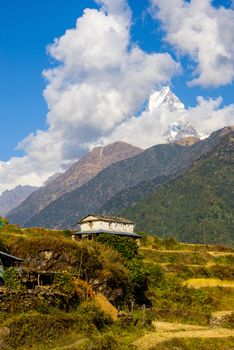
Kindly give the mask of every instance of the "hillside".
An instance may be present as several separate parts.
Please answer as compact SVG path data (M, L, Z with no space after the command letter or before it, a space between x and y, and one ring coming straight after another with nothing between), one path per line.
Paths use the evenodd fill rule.
M114 242L106 237L102 240L77 242L72 240L68 231L53 231L42 229L22 229L13 225L6 225L0 232L0 249L24 259L21 264L21 277L15 267L2 269L0 292L0 348L5 350L16 349L22 350L63 349L123 350L132 349L150 350L154 349L229 350L233 346L234 286L233 250L224 246L183 244L173 239L144 236L139 246L129 238L115 237ZM37 281L44 281L39 286Z
M151 180L141 182L133 187L127 188L119 192L104 204L100 209L100 213L111 214L117 214L121 212L125 208L131 207L141 200L148 196L153 192L160 186L165 183L171 180L171 177L167 176L159 176Z
M229 128L226 128L213 133L208 139L198 142L188 147L175 144L156 145L145 151L137 156L116 163L105 169L88 182L76 190L62 196L53 202L25 223L25 226L37 226L53 228L62 228L73 227L81 217L92 212L99 212L106 202L122 190L135 186L143 181L147 182L161 176L174 177L192 166L193 163L203 154L205 154L214 148L220 141ZM18 222L12 214L9 218L11 222Z
M70 192L78 188L98 174L101 170L118 161L132 157L142 152L142 150L129 144L118 141L120 142L115 142L104 147L97 147L73 164L71 166L65 173L60 174L56 174L50 178L46 185L42 187L35 192L16 208L8 214L9 221L23 225L32 217L53 201L57 199L66 193Z
M174 236L183 241L192 242L204 242L215 243L234 244L234 209L233 205L234 191L234 131L232 127L229 132L220 139L220 143L210 152L206 155L202 157L184 174L164 185L146 199L141 201L132 207L125 210L123 214L136 222L137 226L137 230L142 230L146 232L162 236Z
M21 203L30 195L38 189L38 187L26 185L24 186L18 185L18 186L11 190L7 190L3 192L0 196L0 215L5 215L15 208Z

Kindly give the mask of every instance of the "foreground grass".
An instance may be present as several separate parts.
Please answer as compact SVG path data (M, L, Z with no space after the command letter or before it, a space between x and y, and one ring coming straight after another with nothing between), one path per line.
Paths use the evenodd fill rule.
M157 344L157 346L155 347L150 348L150 350L229 350L234 349L234 337L229 337L231 338L219 338L221 339L213 338L209 339L197 338L185 338L177 339L175 338L168 341L166 341L161 344Z

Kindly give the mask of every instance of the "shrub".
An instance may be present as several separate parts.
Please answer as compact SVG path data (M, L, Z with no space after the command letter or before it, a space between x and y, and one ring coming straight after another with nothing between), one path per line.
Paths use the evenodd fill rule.
M152 305L146 295L146 292L148 288L148 279L149 273L143 262L140 258L135 258L130 261L129 262L127 266L129 271L129 276L133 289L133 293L136 303L140 305L142 304L146 304L148 306Z
M53 288L54 290L58 290L63 293L71 296L73 295L77 301L83 301L94 295L94 293L91 287L87 282L82 280L78 278L73 277L72 275L67 272L63 272L65 273L60 273L56 274L54 281Z
M3 274L3 278L5 286L10 289L16 290L20 289L21 286L19 276L19 272L17 268L11 267L9 268L4 270Z
M127 259L133 259L138 253L138 246L135 240L132 239L128 237L123 237L106 234L102 234L97 237L97 242L101 243L110 247L116 250L121 254Z
M162 241L162 243L165 247L167 250L171 250L171 249L175 248L176 244L177 246L178 244L177 240L173 237L165 237Z
M118 350L120 349L119 345L120 346L119 342L116 336L115 336L111 333L107 333L105 334L101 334L98 336L93 337L91 340L91 344L88 346L88 350Z
M154 287L159 287L165 280L165 275L161 267L157 264L158 265L151 265L148 269L148 277L150 285Z
M165 284L161 288L156 288L154 301L155 307L154 309L156 317L160 317L166 320L175 320L179 321L195 323L200 324L208 324L211 314L211 309L212 299L206 291L199 289L195 289L183 287L176 279L171 278L166 280Z
M78 321L79 325L82 324L85 328L85 330L90 331L90 329L94 328L94 326L97 330L101 331L107 326L111 325L113 322L109 315L105 314L97 305L94 301L85 302L80 305L77 310L77 315L79 316Z
M46 341L54 339L65 331L72 328L74 324L74 319L71 315L67 314L59 314L53 313L53 315L49 315L43 314L34 311L32 312L24 313L14 317L8 320L5 324L10 330L10 335L6 339L6 344L10 346L14 349L16 349L20 346L26 345L29 347L36 343L40 343Z
M49 309L47 314L45 314L46 310L43 309L41 313L33 311L14 316L8 319L3 325L10 329L10 333L6 340L6 345L13 349L17 349L22 346L26 346L27 349L32 347L36 344L45 344L52 341L70 330L75 330L80 333L84 333L89 336L94 332L101 331L107 326L111 325L112 321L109 316L105 315L94 302L85 302L78 307L77 310L69 313L62 312L55 309Z

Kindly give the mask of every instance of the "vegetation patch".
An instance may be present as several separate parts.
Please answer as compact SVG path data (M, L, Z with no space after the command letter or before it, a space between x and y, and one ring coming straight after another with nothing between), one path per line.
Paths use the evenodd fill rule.
M219 339L215 338L206 339L202 338L179 338L181 339L175 338L164 342L159 344L158 343L156 347L152 347L148 350L229 350L234 348L234 337L231 337L227 338L223 338Z
M227 280L223 280L212 278L192 278L194 279L189 279L183 282L183 286L184 285L190 288L197 288L214 287L233 288L234 288L234 281Z

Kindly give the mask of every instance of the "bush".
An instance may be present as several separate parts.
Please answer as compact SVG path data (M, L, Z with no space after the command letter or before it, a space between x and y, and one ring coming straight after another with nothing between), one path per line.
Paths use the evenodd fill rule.
M11 267L9 268L4 270L3 274L3 278L5 286L10 289L15 290L16 290L20 289L21 286L20 282L19 273L18 269L14 268L15 267Z
M79 320L79 324L83 324L85 328L88 332L93 328L97 329L97 330L101 331L107 326L111 325L113 322L111 318L100 309L94 301L90 301L92 302L85 302L80 305L77 310L77 315L79 315L78 322Z
M145 267L142 260L140 259L132 259L128 264L129 276L133 286L138 287L142 286L147 282L147 278L149 274L147 269Z
M34 311L21 314L8 319L3 325L10 329L10 334L6 339L6 344L13 349L17 349L21 346L26 346L28 349L36 345L34 344L45 344L52 341L66 332L73 330L75 330L80 333L90 336L93 332L102 331L105 327L110 325L112 321L109 316L105 315L94 302L85 302L78 307L77 310L70 313L66 313L55 309L49 309L47 314L43 313L47 310L43 309L41 313Z
M148 269L148 276L149 282L152 287L158 287L162 285L164 283L165 279L165 275L161 267L157 264L158 265L151 265Z
M120 349L119 345L120 346L119 342L116 336L115 336L111 333L105 333L107 334L102 334L91 339L91 343L88 347L87 350L118 350Z
M133 289L133 293L136 303L140 305L145 304L148 306L152 305L146 295L146 292L148 288L148 278L149 274L148 270L144 265L143 261L139 258L135 258L130 261L127 266L129 271L129 276Z
M171 249L175 248L176 244L177 246L178 244L177 240L173 237L165 237L162 241L162 243L165 247L165 249L169 250L173 250Z
M111 235L107 234L102 234L97 237L97 242L101 243L110 247L116 250L121 254L127 259L133 259L138 253L138 246L136 242L136 241L128 237L124 237Z
M159 317L169 321L178 321L194 323L199 324L208 324L211 314L211 309L212 299L206 291L200 289L196 289L184 287L175 279L167 279L165 283L162 288L156 288L154 304L155 304L154 313L155 311L155 317Z
M72 316L68 314L59 314L53 313L53 315L49 315L43 314L34 311L32 312L24 313L14 317L8 320L5 324L10 330L10 335L6 339L6 344L10 346L14 349L16 349L20 346L26 345L29 347L36 343L40 343L46 341L54 339L65 331L72 328L74 324L74 320Z

